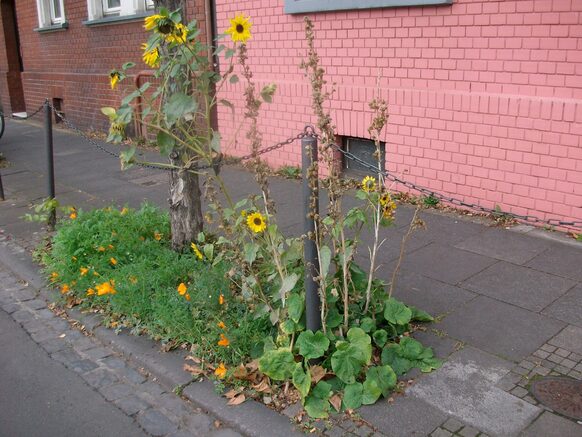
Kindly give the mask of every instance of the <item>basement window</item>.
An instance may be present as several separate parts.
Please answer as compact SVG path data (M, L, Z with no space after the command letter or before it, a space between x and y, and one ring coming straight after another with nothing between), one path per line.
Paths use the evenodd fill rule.
M343 138L343 146L344 150L354 155L366 164L373 166L376 170L378 167L378 162L375 156L376 147L374 141L367 139L348 137ZM368 175L377 177L377 172L357 161L350 159L346 156L343 156L342 167L344 176L359 178ZM380 158L381 170L385 171L385 142L380 142Z
M285 0L284 12L288 14L293 14L309 12L319 12L343 10L367 9L376 8L401 7L412 6L441 5L452 4L454 0Z

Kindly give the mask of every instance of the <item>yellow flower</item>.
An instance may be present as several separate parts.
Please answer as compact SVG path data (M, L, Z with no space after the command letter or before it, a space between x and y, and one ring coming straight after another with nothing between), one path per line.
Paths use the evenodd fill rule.
M242 217L246 217L247 215L247 211L245 210L241 210L241 215Z
M247 215L247 224L250 229L255 233L259 233L263 232L266 228L266 222L264 216L258 212L254 212L254 213Z
M87 296L90 296L95 294L95 290L92 288L87 289L87 293L86 291Z
M366 176L362 181L361 186L363 191L367 192L371 192L376 190L376 179L370 176Z
M186 293L185 295L185 299L188 301L190 301L191 297L190 297L189 293Z
M188 29L182 23L176 23L173 28L166 36L166 41L169 43L183 44L187 41Z
M94 271L93 274L95 276L100 276L100 274L98 272Z
M65 294L69 292L70 290L70 289L69 285L65 284L64 283L61 287L61 294Z
M114 281L108 281L98 285L95 287L97 291L97 295L100 296L108 294L115 294L116 292L115 288L114 287Z
M154 238L156 241L160 241L162 238L162 234L156 231L155 233L154 231Z
M228 347L230 343L230 341L226 337L225 335L221 333L220 335L220 339L217 344L220 346L224 347Z
M226 325L221 321L217 324L218 327L222 329L226 329Z
M225 299L222 293L221 295L220 293L219 298L219 304L222 305L225 303Z
M118 71L114 70L113 70L109 73L111 89L114 90L117 85L120 79L121 79L121 75Z
M218 378L223 379L226 375L227 370L224 364L225 363L220 363L220 365L215 369L214 373Z
M89 269L84 267L81 267L80 270L80 274L81 276L85 276L88 273Z
M201 252L195 243L192 242L191 245L191 247L195 254L200 260L203 259L203 256Z
M59 275L57 272L52 272L50 275L50 281L53 282L54 282L58 279Z
M99 246L97 249L98 252L105 252L106 249L102 246Z
M177 291L178 291L180 295L185 295L188 289L186 285L184 283L180 283L178 287L177 286Z
M387 205L388 204L392 201L392 199L389 193L385 192L387 193L383 193L379 198L379 203L383 206Z
M111 265L115 266L115 264L116 266L118 262L117 261L114 257L111 257L109 261Z
M233 42L240 42L244 44L252 37L251 32L252 24L250 20L250 17L246 17L242 14L237 14L234 19L230 19L231 26L224 33L230 34Z
M73 220L77 218L77 212L73 210L70 214L69 217L72 221Z
M159 53L159 49L156 47L147 50L148 45L145 43L141 46L144 51L142 58L144 63L152 68L155 68L159 66L159 60L160 62Z
M144 21L145 22L144 26L145 30L150 31L157 27L160 21L165 20L166 18L158 14L147 16Z
M120 212L120 213L122 216L127 214L129 211L130 210L126 207L124 207Z

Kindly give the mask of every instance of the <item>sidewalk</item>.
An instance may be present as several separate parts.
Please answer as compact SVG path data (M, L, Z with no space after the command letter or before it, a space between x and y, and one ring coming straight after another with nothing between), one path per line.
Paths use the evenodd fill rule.
M371 426L365 430L337 426L325 432L327 436L373 433L395 437L422 436L479 435L582 436L582 425L540 406L528 390L531 380L544 375L565 375L582 381L582 244L558 235L522 226L510 230L488 227L484 221L424 210L421 215L428 229L416 233L409 242L395 296L438 316L437 321L417 336L424 344L434 347L437 357L446 360L443 368L431 374L418 376L403 396L395 396L393 404L383 401L360 410L361 415ZM55 130L55 162L58 200L63 204L72 204L79 208L94 208L111 204L137 206L144 200L166 207L167 174L139 168L121 172L116 159L95 149L76 135ZM38 224L25 223L19 218L29 211L27 205L45 196L43 133L39 124L9 121L4 136L0 141L0 150L11 163L9 169L0 169L7 198L0 206L0 228L30 249L40 237ZM292 234L301 231L300 189L296 181L273 179L271 187L278 206L280 227ZM386 231L387 247L382 253L380 276L388 280L398 255L400 241L413 210L402 205L397 212L396 226ZM225 168L223 174L236 199L256 189L251 175L239 169ZM582 405L572 405L572 409L582 420Z

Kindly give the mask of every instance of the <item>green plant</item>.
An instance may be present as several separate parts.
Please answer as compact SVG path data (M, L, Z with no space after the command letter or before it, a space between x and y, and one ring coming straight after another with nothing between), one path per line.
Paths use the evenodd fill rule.
M276 173L279 175L288 179L297 179L301 178L301 168L294 166L293 166L286 165L279 168Z
M425 207L436 207L440 202L440 200L436 197L434 195L430 194L430 195L422 197L422 202Z

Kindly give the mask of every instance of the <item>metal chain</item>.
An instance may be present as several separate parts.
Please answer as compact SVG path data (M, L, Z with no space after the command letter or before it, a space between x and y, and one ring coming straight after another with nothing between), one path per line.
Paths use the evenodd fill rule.
M43 110L44 106L44 104L42 104L38 109L31 114L23 117L13 115L12 118L19 120L25 120L29 119L33 117Z
M508 216L512 218L531 223L544 224L552 226L566 226L578 228L582 228L582 221L566 221L555 219L541 219L535 216L529 215L524 215L508 212L503 212L493 209L484 207L478 204L468 202L436 192L398 177L385 170L381 174L386 178L423 194L451 204L468 208L489 214L500 216ZM378 174L378 169L371 164L363 160L349 151L343 149L336 144L330 144L336 150L349 159Z
M309 135L316 134L311 126L306 126L302 132L295 136L265 148L261 149L256 152L240 157L225 157L221 153L213 163L189 168L186 171L199 171L219 167L223 165L230 165L239 163L273 151L293 143L295 141ZM74 125L60 112L49 103L50 108L54 111L56 115L67 127L76 132L89 143L98 149L110 155L119 159L120 155L107 149L93 139L88 136L80 129ZM165 171L171 171L175 169L137 162L134 164L146 168Z

